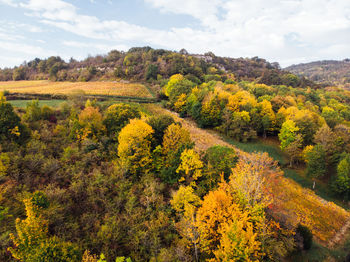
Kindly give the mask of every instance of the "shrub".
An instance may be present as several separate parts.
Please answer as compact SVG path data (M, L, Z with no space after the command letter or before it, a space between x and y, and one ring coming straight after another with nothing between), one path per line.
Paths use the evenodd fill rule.
M299 224L296 229L296 233L300 235L303 239L303 246L304 250L309 250L311 248L313 240L313 236L312 233L309 228L300 224Z

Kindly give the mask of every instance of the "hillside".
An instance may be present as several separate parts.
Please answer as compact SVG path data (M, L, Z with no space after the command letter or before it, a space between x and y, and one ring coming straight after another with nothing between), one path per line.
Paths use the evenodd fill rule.
M105 80L126 79L136 81L156 81L161 82L166 79L175 74L181 74L190 80L196 83L200 83L204 81L217 80L223 81L230 79L254 81L270 85L283 85L297 87L297 86L304 87L308 86L316 87L315 83L299 77L281 69L278 63L271 63L259 57L247 58L236 58L220 57L210 52L203 54L190 54L184 49L178 52L159 49L153 49L150 47L135 47L126 52L114 50L105 55L98 55L94 57L89 57L81 61L78 61L72 58L67 62L59 57L50 57L46 59L35 58L34 60L25 62L21 65L17 67L0 69L0 81L19 80L40 80L67 81L96 81Z
M284 69L297 75L305 77L313 81L326 86L336 85L340 85L349 88L350 86L350 59L345 59L341 61L331 60L317 61L308 63L304 63L290 66Z
M166 56L160 55L144 72L149 56L157 50L137 50L123 55L122 72L132 72L118 77L98 72L95 66L90 67L96 74L88 81L58 81L58 73L75 73L74 68L61 70L54 76L47 60L38 62L49 72L39 74L52 80L0 81L0 139L0 257L5 261L92 261L152 261L284 261L287 257L292 261L302 261L292 256L302 256L307 261L323 261L328 257L341 262L348 254L349 214L347 202L350 192L350 92L342 88L315 88L301 84L301 79L260 59L234 59L217 57L209 53L205 55L189 55L183 49L180 53L170 52L168 62L163 62ZM25 76L36 78L36 66L31 66L33 71L26 71ZM171 75L168 71L175 65L184 72ZM144 73L153 73L157 67L157 79L145 78ZM190 72L201 65L207 69ZM279 78L290 82L274 84ZM28 70L28 65L23 65L22 70ZM133 58L134 67L129 63Z

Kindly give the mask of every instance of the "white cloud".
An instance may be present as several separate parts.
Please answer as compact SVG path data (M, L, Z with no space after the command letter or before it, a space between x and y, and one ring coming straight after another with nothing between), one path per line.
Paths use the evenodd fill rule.
M126 45L112 45L100 44L83 42L73 41L63 41L62 44L69 47L80 48L80 49L83 48L89 49L87 48L93 48L99 50L99 51L108 52L114 49L120 50L121 51L125 51L129 49L130 47Z
M8 5L13 7L17 7L19 5L13 0L0 0L0 4L3 4Z
M273 61L279 61L283 65L287 65L293 62L345 56L350 53L350 0L247 0L243 1L231 0L143 0L151 7L156 9L165 14L169 13L191 16L198 22L199 26L189 25L185 27L176 27L165 30L154 29L120 20L104 20L95 16L81 14L79 9L71 3L61 0L32 0L22 1L0 0L1 3L24 8L28 14L35 17L46 26L52 26L86 38L88 43L92 39L101 41L105 40L112 42L114 46L128 47L130 42L143 43L147 45L179 50L184 47L189 51L195 53L211 51L219 55L235 57L251 57L257 55ZM110 46L105 44L84 44L65 41L64 45L74 47L82 46L87 49L93 48L103 51L108 51Z
M32 55L34 56L41 55L44 53L47 53L47 51L40 47L26 44L21 43L17 43L5 41L0 41L0 51L1 49L3 50L15 52Z

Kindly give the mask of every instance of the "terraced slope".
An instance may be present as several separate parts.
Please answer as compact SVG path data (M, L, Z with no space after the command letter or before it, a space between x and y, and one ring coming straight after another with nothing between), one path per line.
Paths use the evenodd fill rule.
M37 94L60 94L67 95L71 94L75 92L82 92L89 95L99 95L122 96L128 97L149 98L153 98L153 96L145 85L137 83L119 82L51 82L46 80L44 81L16 81L0 82L0 91L8 90L12 93Z

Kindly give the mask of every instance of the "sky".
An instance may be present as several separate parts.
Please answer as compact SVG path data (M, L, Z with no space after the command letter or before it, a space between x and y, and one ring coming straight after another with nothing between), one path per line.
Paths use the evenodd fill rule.
M80 60L90 55L105 54L114 49L125 51L134 46L148 46L178 51L184 47L189 53L204 53L210 51L219 56L234 57L251 57L258 56L272 62L279 62L282 67L294 64L327 59L341 60L350 57L350 0L0 0L0 68L11 67L36 58L46 58L56 54L67 60L71 57Z

